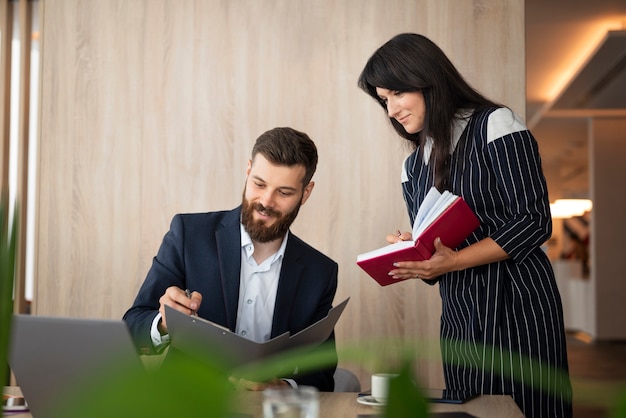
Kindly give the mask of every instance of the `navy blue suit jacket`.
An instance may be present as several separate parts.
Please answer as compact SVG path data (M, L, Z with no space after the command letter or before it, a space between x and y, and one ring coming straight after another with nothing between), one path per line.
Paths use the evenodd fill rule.
M159 309L159 299L168 287L173 286L202 293L202 302L197 312L199 316L235 331L238 305L241 261L240 207L230 211L190 214L177 214L173 219L144 282L140 289L132 307L123 315L140 353L155 353L150 334L151 324ZM287 331L293 334L324 318L330 310L336 292L338 264L291 233L288 238L279 279L271 335L275 337ZM280 376L293 378L299 384L313 385L321 390L332 391L335 367L303 376ZM334 344L334 332L329 338L329 343Z

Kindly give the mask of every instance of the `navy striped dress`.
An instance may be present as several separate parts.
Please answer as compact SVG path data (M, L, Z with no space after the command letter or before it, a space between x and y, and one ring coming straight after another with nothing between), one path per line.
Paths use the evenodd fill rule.
M448 389L473 390L483 394L510 394L527 417L568 417L572 415L571 394L561 300L550 261L540 246L550 237L552 228L547 190L536 141L520 119L508 108L489 108L458 119L454 129L454 147L450 164L451 192L463 197L479 218L482 225L460 247L467 246L486 237L494 239L511 257L507 260L443 275L438 280L442 301L441 344L445 381ZM412 224L421 203L434 181L432 165L426 164L433 143L427 141L422 159L418 150L406 159L403 166L403 192Z

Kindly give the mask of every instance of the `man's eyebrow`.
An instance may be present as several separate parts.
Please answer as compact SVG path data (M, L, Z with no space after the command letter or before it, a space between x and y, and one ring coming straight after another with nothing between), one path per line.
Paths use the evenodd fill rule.
M287 190L295 192L297 192L299 189L295 187L287 186L279 186L278 189L283 190Z
M287 190L296 192L300 189L298 187L286 186L278 186L277 189L283 190ZM265 184L266 182L265 180L257 175L252 175L252 178L261 182Z

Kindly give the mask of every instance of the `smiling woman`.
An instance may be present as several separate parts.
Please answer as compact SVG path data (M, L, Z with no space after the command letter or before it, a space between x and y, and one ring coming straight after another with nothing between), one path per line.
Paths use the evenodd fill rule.
M407 142L413 152L403 161L401 188L411 224L419 222L420 211L429 198L429 190L436 188L462 197L479 220L479 225L468 237L453 247L445 246L439 237L433 237L434 254L427 259L418 257L393 263L388 275L405 278L426 277L425 283L438 286L442 301L441 330L441 349L446 389L488 394L510 394L527 417L571 417L571 385L569 379L562 304L550 261L540 246L549 238L552 229L547 191L536 141L519 116L510 109L491 100L470 86L439 47L422 34L403 33L393 37L377 49L365 64L358 81L358 86L382 105L398 135ZM537 318L537 311L545 313Z
M424 126L424 121L426 108L424 101L424 97L421 91L393 91L383 88L377 87L376 91L381 101L387 109L388 115L398 121L408 133L414 134L422 130Z

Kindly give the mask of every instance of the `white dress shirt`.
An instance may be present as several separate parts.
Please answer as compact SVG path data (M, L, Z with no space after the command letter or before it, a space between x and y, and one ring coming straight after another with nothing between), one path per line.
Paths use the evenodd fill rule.
M271 337L274 309L279 278L289 233L287 232L278 251L266 259L259 265L254 258L254 245L249 235L242 225L240 225L241 239L241 255L240 284L236 328L236 333L255 342L267 342ZM152 324L151 335L155 348L159 351L166 347L170 340L169 334L161 336L158 330L158 324L162 315L158 313ZM293 378L283 378L291 387L297 388L297 384ZM296 369L292 374L298 374Z
M236 333L246 338L259 343L267 341L271 338L271 333L274 309L277 291L278 281L282 265L288 234L286 234L278 251L258 265L254 257L254 245L249 235L241 225L241 248L242 254L241 261L239 297L236 329Z
M254 258L254 246L250 237L244 227L240 224L241 238L241 252L240 285L236 328L235 332L240 335L255 342L264 342L270 339L278 281L288 237L288 232L285 236L279 250L259 265ZM169 334L161 335L157 328L162 315L158 313L152 322L151 333L151 339L158 352L169 343Z

